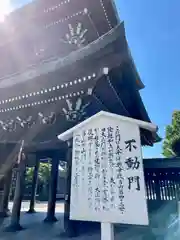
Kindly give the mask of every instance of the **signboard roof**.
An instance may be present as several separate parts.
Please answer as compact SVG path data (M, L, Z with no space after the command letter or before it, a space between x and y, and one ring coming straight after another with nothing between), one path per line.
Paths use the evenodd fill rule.
M107 119L107 118L112 119L116 119L120 121L124 121L136 124L141 128L148 130L152 132L156 132L157 130L157 126L151 123L142 121L140 120L135 119L126 117L119 115L103 111L100 111L100 112L91 117L77 125L63 133L58 136L58 140L59 139L63 141L66 141L72 138L73 137L73 133L79 129L80 129L90 123L94 121L92 120L104 118Z

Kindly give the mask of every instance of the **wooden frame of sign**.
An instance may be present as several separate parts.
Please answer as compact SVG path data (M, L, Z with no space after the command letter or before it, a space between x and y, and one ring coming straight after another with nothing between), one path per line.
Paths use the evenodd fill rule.
M102 111L62 134L57 137L64 141L73 138L73 149L72 164L71 187L70 219L74 220L89 221L94 221L101 222L101 239L112 240L114 237L113 223L131 224L138 225L148 225L149 221L147 208L143 167L141 147L140 136L140 128L156 132L157 128L154 124Z

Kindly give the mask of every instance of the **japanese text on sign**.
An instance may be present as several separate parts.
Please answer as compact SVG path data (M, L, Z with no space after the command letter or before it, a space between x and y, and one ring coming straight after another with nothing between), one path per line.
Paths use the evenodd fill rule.
M141 151L139 128L135 125L113 121L103 121L102 123L98 122L98 124L89 124L86 128L76 131L73 138L73 153L72 174L71 197L71 218L77 220L104 221L129 223L145 224L141 221L148 222L147 215L143 218L146 220L141 220L144 210L147 214L147 209L145 197L145 189ZM143 209L142 214L137 211L138 221L132 218L132 211L135 211L132 202L136 201Z

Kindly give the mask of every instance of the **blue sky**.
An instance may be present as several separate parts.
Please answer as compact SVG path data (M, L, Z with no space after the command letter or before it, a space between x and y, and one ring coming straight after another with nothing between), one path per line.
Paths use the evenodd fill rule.
M148 112L153 122L159 126L159 133L161 137L164 137L165 131L165 126L171 122L172 111L180 109L180 101L178 97L178 94L180 90L180 84L179 77L180 63L179 59L180 55L180 16L179 12L180 8L180 0L150 0L152 1L144 0L115 0L116 4L121 20L125 22L126 34L133 57L142 80L146 87L140 92ZM148 147L143 150L144 157L161 157L162 147L162 143L156 145L152 148ZM11 0L11 2L16 8L26 3L32 1L30 0Z
M27 3L31 2L33 0L7 0L10 1L12 6L14 7L12 8L17 8L22 6L26 4Z
M180 97L179 93L180 87L180 79L179 77L180 63L179 59L180 55L180 16L179 12L180 8L180 0L153 0L149 1L139 0L116 0L116 3L120 17L125 23L126 32L131 51L142 80L146 87L141 93L144 103L153 122L159 126L159 133L163 138L165 134L165 126L171 122L172 111L180 109ZM152 148L145 148L143 152L145 157L160 157L162 150L162 144L157 144Z

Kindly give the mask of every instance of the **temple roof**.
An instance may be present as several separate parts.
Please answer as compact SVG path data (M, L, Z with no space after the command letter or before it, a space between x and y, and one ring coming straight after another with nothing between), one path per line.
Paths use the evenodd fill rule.
M20 9L15 11L8 16L5 22L0 24L0 55L4 62L3 67L0 68L0 77L8 76L9 74L13 74L24 71L26 68L34 66L50 59L63 58L73 52L86 46L92 42L98 39L112 29L119 23L115 13L113 4L111 0L99 0L95 1L83 0L36 0Z
M125 32L124 25L125 24L121 23L111 30L99 38L88 45L70 53L64 57L59 57L45 61L32 67L26 69L22 72L17 73L7 77L2 78L0 82L0 89L3 88L11 87L19 88L19 86L14 86L17 84L23 84L34 85L29 81L41 81L41 84L43 87L52 85L48 78L41 80L43 76L52 73L66 72L64 78L68 79L70 77L76 77L79 73L84 67L84 61L89 66L85 67L87 72L99 65L98 68L106 66L110 68L120 64L121 60L127 61L127 60L131 61L130 55L128 55L127 43L125 37ZM73 68L74 72L65 71L70 68ZM104 59L102 57L108 54L108 58ZM98 58L102 58L100 64Z
M0 78L3 82L3 87L5 81L10 82L15 82L20 78L22 79L33 78L35 73L34 72L44 73L44 69L48 68L48 71L57 69L52 63L61 62L67 57L71 58L73 56L69 53L77 52L97 40L117 26L120 22L114 3L110 0L99 0L95 1L85 0L55 0L51 1L45 0L36 0L13 12L6 18L5 22L0 24L0 55L3 60L3 64L0 67ZM136 74L137 82L140 88L144 87L137 73L135 66L133 66L134 72Z
M102 110L133 117L145 121L150 121L139 94L139 90L142 86L129 50L125 34L124 24L120 23L111 0L99 0L95 2L90 0L75 0L57 1L38 0L12 13L0 27L1 38L0 43L0 55L4 62L0 69L1 80L0 85L0 142L19 142L22 138L28 143L53 142L59 134L80 121ZM152 145L157 138L147 131L142 131L142 138L143 144ZM37 51L33 52L34 46ZM9 51L9 56L6 51Z
M139 90L144 87L138 74L129 49L125 34L124 24L119 19L112 0L36 0L12 13L6 18L5 22L0 24L0 57L1 61L0 68L0 150L1 154L0 169L0 179L4 176L5 172L15 164L22 139L25 143L24 148L29 153L39 152L42 158L47 157L47 152L58 151L62 158L68 146L58 140L57 136L68 129L101 111L109 112L149 122L150 120L140 95ZM141 128L141 141L143 145L151 145L159 139L157 135Z

